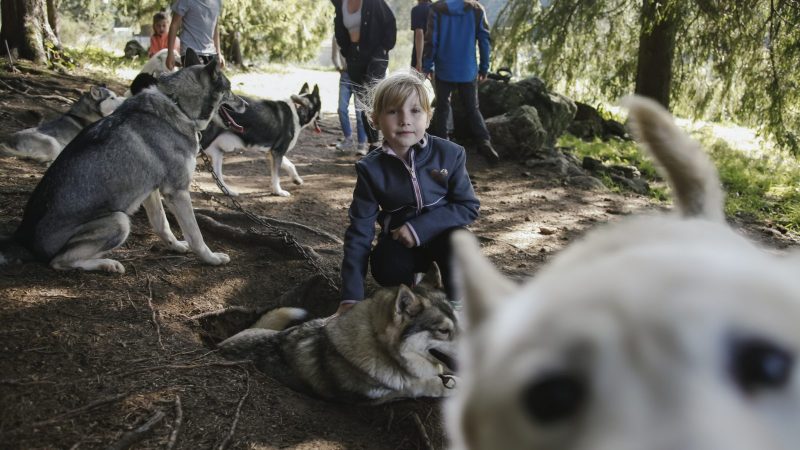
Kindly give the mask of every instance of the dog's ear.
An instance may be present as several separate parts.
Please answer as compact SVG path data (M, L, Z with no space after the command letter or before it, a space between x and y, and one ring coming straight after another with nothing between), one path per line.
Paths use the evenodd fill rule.
M202 63L196 53L191 48L187 48L184 67L190 67L196 65L201 65Z
M102 88L98 86L92 86L90 89L90 93L91 97L95 100L100 100L104 97L104 93Z
M444 287L442 280L441 273L439 268L437 264L433 262L421 281L419 285L424 285L436 289L443 289Z
M469 327L473 327L481 324L496 306L515 291L514 283L501 274L494 266L482 253L477 239L468 231L456 231L451 238L451 245L454 250L454 267L459 295L464 295L465 309Z
M208 64L206 64L205 69L211 76L213 80L217 80L220 74L219 67L219 61L216 56L212 56Z
M312 95L316 97L320 96L319 95L319 86L315 84L314 88L312 92Z
M309 92L309 86L307 82L302 85L302 86L299 94L301 95Z
M396 315L402 315L410 317L415 316L421 312L423 306L419 298L417 298L410 288L401 284L398 290L397 296L395 300L395 311Z

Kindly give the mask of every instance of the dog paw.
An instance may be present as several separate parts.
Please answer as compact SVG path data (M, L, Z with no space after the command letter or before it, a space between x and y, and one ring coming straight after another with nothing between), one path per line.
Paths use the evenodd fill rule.
M288 191L281 189L280 190L274 191L273 194L277 196L286 197L292 196L291 195Z
M186 253L190 251L190 247L186 241L175 241L169 245L170 250L171 250L178 253Z
M119 262L115 260L111 259L107 259L103 260L97 265L97 269L103 271L111 273L115 273L124 274L125 270L124 266Z
M301 185L305 183L304 182L302 178L298 177L293 179L293 183L297 185Z
M211 253L208 257L204 259L204 262L211 265L217 265L226 264L230 262L230 258L227 254L219 252L214 252L216 253Z

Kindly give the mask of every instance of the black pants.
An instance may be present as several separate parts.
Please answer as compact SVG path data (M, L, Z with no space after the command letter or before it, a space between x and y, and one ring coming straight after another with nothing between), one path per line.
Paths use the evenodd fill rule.
M430 134L447 140L447 120L452 114L450 100L451 93L457 91L461 100L463 108L467 116L468 125L473 136L479 141L486 141L490 139L490 135L479 109L477 90L477 81L461 83L444 81L436 78L434 84L436 104L430 127Z
M375 55L368 57L360 53L357 45L352 45L346 58L348 74L353 85L354 91L356 95L356 101L365 106L368 104L367 89L385 77L388 65L388 52L382 51ZM377 130L371 126L367 113L366 108L362 108L361 115L369 143L375 143L379 142L379 135Z
M424 245L412 248L407 248L397 241L392 239L390 235L382 236L370 255L370 265L373 278L382 286L397 286L401 284L412 286L414 281L414 274L420 272L427 272L432 262L436 262L440 270L445 291L450 300L456 300L456 294L452 271L452 250L450 239L452 232L464 228L456 227L442 232L432 240Z

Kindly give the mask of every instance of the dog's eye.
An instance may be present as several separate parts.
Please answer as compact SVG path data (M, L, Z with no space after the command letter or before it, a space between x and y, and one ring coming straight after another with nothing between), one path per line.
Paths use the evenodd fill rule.
M587 399L587 389L583 380L571 374L565 373L552 373L543 377L539 378L524 391L522 400L525 410L536 420L544 424L550 424L571 418L579 412Z
M791 353L779 345L761 338L738 339L734 344L730 366L731 375L742 390L749 393L762 389L779 389L786 385L792 374L794 359Z

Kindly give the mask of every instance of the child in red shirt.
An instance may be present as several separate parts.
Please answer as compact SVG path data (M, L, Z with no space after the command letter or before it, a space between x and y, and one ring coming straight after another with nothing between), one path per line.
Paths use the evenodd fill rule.
M153 27L153 34L150 40L150 46L148 52L148 57L151 57L159 51L168 47L168 39L169 19L166 14L162 12L159 12L154 15L152 29ZM175 43L175 50L180 52L180 41L176 36Z

